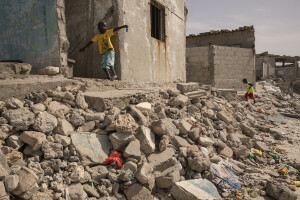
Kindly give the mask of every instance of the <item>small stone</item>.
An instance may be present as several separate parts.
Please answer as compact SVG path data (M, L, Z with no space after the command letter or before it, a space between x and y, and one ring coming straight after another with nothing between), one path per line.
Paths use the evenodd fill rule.
M53 131L53 130L57 125L57 118L52 115L46 112L41 112L37 117L33 126L34 130L44 133L49 133Z
M72 185L68 187L69 195L72 200L83 200L87 198L87 195L85 191L84 190L83 186L79 183L78 184Z
M133 135L131 134L118 133L114 133L109 135L109 138L112 144L114 150L120 150L126 147L130 142L135 140Z
M140 141L141 145L141 150L146 154L150 154L154 152L155 150L155 134L148 128L144 126L141 126L137 129L136 138Z
M35 104L31 106L31 108L34 114L40 114L38 113L42 112L46 111L46 106L44 104L40 103L36 104Z
M136 173L136 177L140 183L145 184L149 182L151 178L152 180L154 177L152 173L153 169L153 165L152 165L148 163L145 163L139 167Z
M94 121L90 121L86 123L82 126L77 129L77 132L91 132L95 127L95 122Z
M122 167L122 169L126 171L127 170L129 169L130 170L134 172L137 170L137 164L131 161L129 161L125 163Z
M140 142L137 140L130 142L126 148L123 152L124 157L126 158L131 157L135 158L139 160L141 157L140 146Z
M152 129L154 133L161 137L161 136L166 135L171 136L178 135L179 133L179 131L174 124L173 124L171 119L167 118L166 118L164 119L163 119L156 121L152 123Z
M16 175L10 175L6 177L5 178L5 186L7 191L10 192L16 189L18 185L19 181L19 177Z
M151 104L148 102L142 102L144 103L140 103L136 105L136 109L137 107L140 111L144 111L151 112L152 108Z
M70 177L72 182L79 182L84 178L85 174L84 175L84 170L83 166L79 166L75 167L75 169L71 172Z
M232 149L227 146L226 147L220 150L219 153L219 154L224 156L227 157L231 158L233 156L233 152Z
M178 95L180 96L173 97L170 99L168 104L171 106L178 107L179 107L179 106L183 108L183 106L184 108L189 101L189 98L187 96L183 95Z
M184 120L181 120L178 126L179 126L179 129L182 134L188 134L189 130L190 131L192 127L192 125Z
M55 75L59 74L60 70L59 71L59 67L49 66L38 70L38 74L41 75Z
M199 138L200 132L200 128L196 127L198 128L194 128L190 130L188 134L189 135L189 139L190 138L194 141L198 140Z
M3 117L8 120L9 124L15 128L15 130L26 130L30 127L29 126L33 124L35 120L35 116L34 113L30 112L28 108L20 108L18 109L12 110L8 110L2 113L2 117Z
M13 148L17 150L21 148L24 144L20 139L21 138L17 135L11 135L6 141L6 145Z
M74 132L74 128L67 120L63 119L58 119L58 124L56 129L55 130L56 133L66 136L68 136Z
M266 152L270 150L270 149L264 142L256 141L256 143L254 147L259 150L265 151Z
M66 105L56 101L53 101L49 104L48 108L48 112L58 118L64 119L66 114L70 111L70 107L69 107Z
M19 99L13 98L9 98L11 99L7 100L5 105L7 108L8 109L15 109L22 108L23 106L23 101L22 103Z
M42 144L46 139L46 135L44 133L32 131L25 131L21 134L20 138L24 143L28 144L32 147L33 151L39 150Z
M95 188L87 184L84 184L83 187L84 190L89 196L99 198L100 196Z
M214 143L214 141L213 141L207 137L200 137L200 145L204 147L212 146Z
M154 198L151 193L148 189L144 187L139 184L135 183L127 188L124 192L128 200L141 200L139 199L148 200L153 200Z

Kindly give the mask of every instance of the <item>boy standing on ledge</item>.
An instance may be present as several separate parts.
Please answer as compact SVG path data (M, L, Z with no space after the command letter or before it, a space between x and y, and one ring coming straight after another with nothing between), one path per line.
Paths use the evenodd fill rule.
M124 28L128 28L128 26L126 25L119 27L113 29L107 30L107 24L103 22L98 22L98 27L100 34L98 34L82 48L81 47L80 52L82 52L94 42L98 42L99 47L99 51L102 56L101 67L105 72L108 78L112 80L117 79L118 77L115 72L114 68L115 58L115 53L114 48L111 42L111 36L113 36L115 32L116 32ZM109 70L113 71L111 76Z

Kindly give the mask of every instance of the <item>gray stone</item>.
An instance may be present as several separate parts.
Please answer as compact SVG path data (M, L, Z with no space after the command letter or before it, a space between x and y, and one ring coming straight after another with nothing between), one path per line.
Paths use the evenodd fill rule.
M149 123L148 120L143 114L140 110L135 107L130 105L129 107L128 105L129 111L130 109L130 113L136 120L137 118L137 123L140 125L148 126Z
M44 154L44 159L49 160L47 159L62 158L63 156L63 146L61 144L49 142L50 141L46 141L42 143L41 149Z
M70 107L66 105L56 101L52 101L49 105L48 108L48 112L58 118L60 118L64 119L66 114L70 111Z
M74 132L74 128L67 120L63 119L56 119L58 120L58 124L56 129L55 130L56 133L63 135L68 136Z
M131 141L123 152L123 156L126 158L132 157L133 158L140 160L141 156L141 153L140 148L141 148L139 140L134 140L136 141Z
M183 134L189 134L187 133L191 130L192 126L191 124L184 120L181 120L179 124L178 125L179 129L182 135Z
M87 184L84 184L83 187L84 190L89 196L99 198L100 196L95 188Z
M154 169L154 171L160 171L164 170L169 167L174 165L175 161L174 161L173 157L175 153L173 149L172 148L168 148L164 151L159 153L155 153L151 154L148 158L149 163L153 165Z
M171 119L167 118L166 118L164 119L163 119L156 121L152 123L152 129L154 133L161 137L161 136L166 135L171 136L178 135L179 133L179 131L174 124L173 124Z
M75 184L68 187L69 195L71 200L85 200L87 199L87 195L85 191L84 190L83 186L79 183L77 184Z
M199 139L200 132L200 128L196 127L196 128L191 129L188 134L190 139L193 139L191 140L195 141Z
M102 122L104 121L105 117L105 113L86 113L85 118L86 121L97 121L95 120Z
M140 199L147 200L153 200L154 198L151 193L148 189L144 187L139 184L136 183L130 186L126 189L125 188L124 192L128 200L142 200Z
M46 112L41 112L37 117L34 124L33 125L34 130L44 133L49 133L53 131L53 130L57 125L57 118L52 115Z
M179 136L175 136L171 138L172 144L179 148L180 147L186 147L191 146L185 139Z
M6 145L13 148L17 150L21 148L24 144L20 139L21 138L17 135L11 135L6 141Z
M249 154L249 150L246 146L242 145L238 146L240 147L234 148L233 147L233 151L236 158L244 158L248 156Z
M193 170L200 173L203 171L208 170L210 167L211 163L208 157L201 151L199 151L197 147L191 147L189 148L188 149L188 159L187 157L189 167Z
M21 141L22 141L27 144L31 146L33 150L34 151L39 150L42 145L42 144L46 139L46 135L44 133L32 131L24 131L21 135L20 137Z
M225 146L225 148L220 149L218 153L223 156L231 158L233 155L233 150L227 146Z
M7 159L5 155L3 154L1 150L0 151L0 180L4 179L5 177L9 175L9 167L7 163Z
M84 125L85 121L84 117L82 116L78 113L72 113L67 115L67 120L76 127Z
M144 163L140 166L135 174L136 177L139 182L143 184L147 184L152 179L154 179L154 177L152 173L153 171L153 165L145 162L146 163Z
M88 108L88 104L86 103L85 98L82 92L80 91L79 90L76 96L76 102L75 100L76 106L77 106L82 109L84 110Z
M85 175L85 172L83 166L76 166L71 172L70 176L69 176L71 180L74 184L74 182L79 182L84 179Z
M172 187L174 183L180 181L180 172L181 168L182 168L180 164L178 164L165 170L156 176L155 181L158 188L163 188L163 189Z
M113 148L113 149L117 151L122 149L126 147L130 142L135 140L134 136L131 134L118 133L114 133L109 135L109 138L112 144Z
M17 99L13 97L13 98L8 99L5 103L6 108L9 109L15 109L22 108L23 106L23 102L18 99Z
M76 150L80 155L81 161L84 165L93 164L100 164L104 163L106 158L109 156L111 144L107 135L102 135L92 134L88 135L82 134L73 134L71 135L72 143Z
M144 126L141 126L137 129L136 138L140 141L141 145L141 150L146 154L150 154L154 152L155 150L155 134L148 128Z
M44 104L40 103L36 104L35 104L31 106L31 108L34 114L38 114L38 113L46 111L46 106Z
M168 104L171 106L177 107L181 106L179 107L185 107L189 101L189 98L187 96L183 95L178 95L180 96L173 97L169 100Z
M60 70L60 69L59 67L49 66L38 70L38 74L41 75L55 75L59 74Z
M221 111L217 113L217 117L223 121L228 124L232 124L233 122L233 118L230 113L222 111Z
M134 172L137 170L137 164L131 161L129 161L125 163L122 167L122 169L126 171L127 170L129 169L130 170Z
M90 121L86 123L82 126L77 129L77 132L91 132L95 127L95 122L94 121Z
M131 115L127 114L123 115L118 115L116 118L110 125L107 129L110 130L116 130L118 132L122 133L126 133L135 134L136 130L138 127L138 126L134 119Z
M259 150L265 151L266 152L270 150L270 149L264 142L256 141L254 148L258 149Z
M10 192L16 189L18 185L19 181L19 177L16 175L10 175L6 177L5 178L5 186L7 191Z
M0 125L8 124L8 122L4 117L0 117Z
M178 83L177 85L177 89L182 93L192 92L198 90L199 88L199 83L193 82L190 82L186 83Z
M274 198L276 200L297 200L298 198L296 193L295 193L287 187L285 185L275 182L268 181L266 185L266 193L270 196Z
M2 113L2 117L6 118L8 120L9 124L15 128L15 130L26 130L30 127L29 126L33 124L35 120L35 115L27 108L20 108L18 109L12 110L8 110Z
M18 196L27 191L30 191L33 186L37 183L38 178L36 174L31 170L25 167L22 167L16 174L19 178L18 186L14 189L11 193Z
M62 146L66 147L70 145L71 141L71 138L70 137L57 134L56 136L55 134L55 139L57 142L58 143L62 144Z
M174 88L169 88L168 87L167 92L170 96L174 96L175 97L179 95L180 95L180 91L178 89Z
M5 189L4 183L1 181L0 182L0 196L1 194L0 199L3 200L9 200L10 198L8 194Z
M247 135L249 137L253 138L256 133L255 129L254 129L250 127L246 124L245 123L241 123L240 126L240 127L242 130L243 134Z
M182 200L184 199L193 200L211 199L209 200L217 199L221 199L221 197L219 194L217 189L214 184L209 181L205 179L197 179L193 180L183 181L175 183L171 190L171 193L173 197L177 200Z
M107 179L108 177L108 173L109 173L106 167L104 166L98 165L100 166L91 167L91 168L87 166L86 168L87 172L91 175L92 179L98 182L100 182L101 179Z
M211 138L205 137L200 137L200 145L204 147L212 146L214 143L215 142L210 139Z
M151 103L147 102L142 102L144 103L140 103L136 105L136 108L140 110L141 111L151 112L152 110L152 108Z

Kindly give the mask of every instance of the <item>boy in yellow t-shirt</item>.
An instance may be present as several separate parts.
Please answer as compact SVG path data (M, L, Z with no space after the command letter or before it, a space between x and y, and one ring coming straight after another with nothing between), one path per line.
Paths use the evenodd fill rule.
M246 84L247 91L244 96L245 99L250 98L248 99L253 99L255 104L255 102L256 102L254 97L254 93L253 84L247 81L248 80L244 78L243 80L242 80L244 84Z
M102 56L101 66L104 71L109 79L113 80L119 77L116 74L114 69L115 57L114 47L113 46L110 39L114 34L116 32L122 29L123 28L128 28L128 26L126 25L109 30L107 30L107 24L103 22L98 22L98 27L100 34L98 34L89 42L82 48L81 47L80 52L82 52L93 43L97 42L99 47L99 52ZM112 76L110 75L109 68L112 72Z

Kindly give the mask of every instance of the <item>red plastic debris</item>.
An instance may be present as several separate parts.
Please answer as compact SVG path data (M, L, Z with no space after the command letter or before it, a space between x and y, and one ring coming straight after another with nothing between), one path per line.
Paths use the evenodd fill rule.
M258 112L263 114L264 112L260 109L259 108Z
M115 162L120 169L124 163L124 162L121 155L117 152L114 152L110 154L110 155L105 161L107 165L112 164L110 163Z

